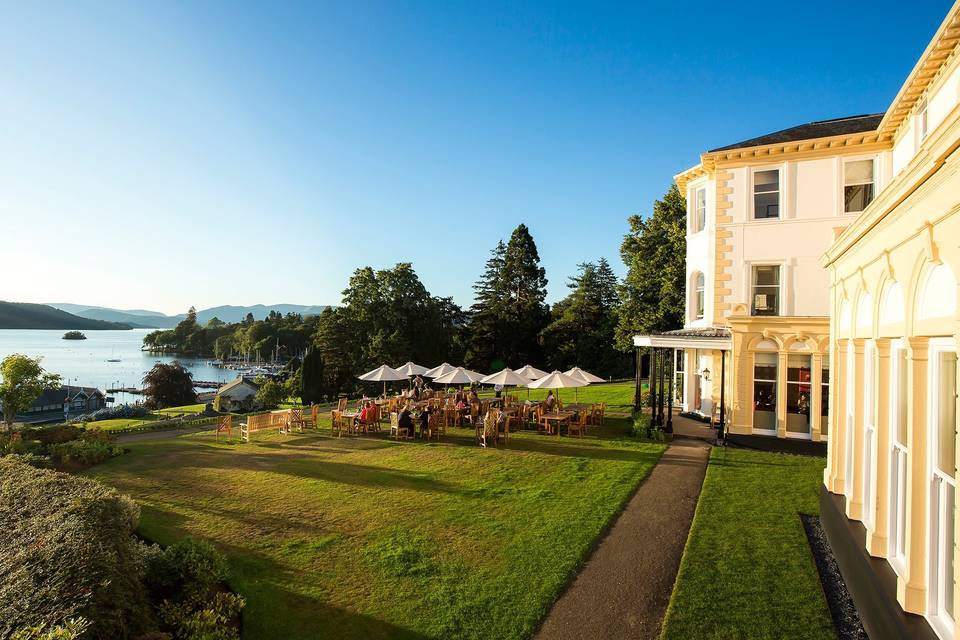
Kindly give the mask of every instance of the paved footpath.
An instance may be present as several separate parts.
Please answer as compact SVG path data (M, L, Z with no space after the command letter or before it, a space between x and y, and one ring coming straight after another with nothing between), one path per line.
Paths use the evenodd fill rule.
M706 441L682 437L683 429L679 433L649 476L639 488L613 526L594 551L577 577L551 609L536 636L540 640L580 639L656 639L669 601L705 474L710 447ZM691 426L692 430L707 433L707 429Z

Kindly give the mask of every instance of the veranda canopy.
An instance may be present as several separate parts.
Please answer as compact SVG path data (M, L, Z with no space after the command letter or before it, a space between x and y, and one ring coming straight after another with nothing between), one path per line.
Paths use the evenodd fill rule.
M455 367L446 362L438 366L426 371L423 375L427 377L433 378L437 378L445 375L456 369Z
M565 375L583 380L588 383L594 383L605 382L604 379L583 370L578 367L574 367L564 373Z
M524 378L509 368L505 368L501 371L487 376L480 380L481 384L508 386L525 386L529 383L529 379Z
M453 384L470 384L481 381L483 377L481 374L460 367L456 367L444 375L434 378L435 383L448 385Z

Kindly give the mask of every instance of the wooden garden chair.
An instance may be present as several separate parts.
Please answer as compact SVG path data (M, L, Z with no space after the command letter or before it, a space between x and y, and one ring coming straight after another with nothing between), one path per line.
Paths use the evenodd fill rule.
M296 427L298 431L303 431L304 423L304 416L302 408L292 408L290 411L288 421L288 430L292 430L292 428Z
M481 425L477 426L477 443L483 447L487 447L488 443L492 439L494 446L496 445L496 434L497 430L496 423L496 418L493 412L488 412L484 417Z
M446 419L441 414L431 413L428 420L428 427L426 435L426 439L429 441L433 436L439 441L441 435L445 434L446 430Z
M605 416L606 404L605 402L602 402L594 405L593 418L593 423L596 425L603 425Z
M510 427L514 419L515 419L513 415L507 415L504 420L504 431L500 432L498 428L494 428L495 442L503 441L505 445L509 442L510 432Z
M408 427L399 427L399 414L392 412L390 414L390 436L395 439L412 439L412 435Z
M479 403L470 403L469 417L471 425L476 425L478 422L480 411L480 407Z
M337 411L342 412L346 411L348 401L346 397L342 397L338 401Z
M331 413L331 435L336 434L338 438L342 436L343 428L343 423L342 412L339 410L333 410Z
M233 416L230 414L219 417L217 423L216 437L218 440L221 433L226 433L227 437L232 437L232 430Z
M568 423L568 435L572 437L575 433L582 438L586 429L589 413L584 410L579 412L576 420L570 420Z

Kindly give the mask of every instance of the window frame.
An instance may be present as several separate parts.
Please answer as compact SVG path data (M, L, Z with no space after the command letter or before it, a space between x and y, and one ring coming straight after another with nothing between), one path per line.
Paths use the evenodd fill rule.
M771 429L757 428L756 423L756 415L757 409L755 405L756 401L752 399L751 424L752 432L764 435L777 435L779 426L780 404L783 400L780 391L780 378L781 374L780 359L779 351L765 351L753 351L752 358L751 381L751 398L755 398L756 394L756 382L773 383L774 403L773 402L774 427ZM758 378L756 373L757 363L757 356L761 354L769 354L774 356L775 360L775 374L774 379L762 378Z
M784 397L786 420L786 437L800 439L812 439L813 429L813 416L812 412L814 387L813 380L813 354L807 349L797 351L788 351L786 358L785 399ZM790 392L792 387L797 387L800 394L803 386L807 387L807 430L804 432L790 431L790 415L802 415L790 411ZM791 358L803 358L806 362L806 367L809 372L809 379L805 382L801 380L791 381L790 376Z
M918 101L917 110L915 114L915 127L917 138L917 147L919 148L929 135L929 113L928 109L929 105L925 97Z
M859 157L845 158L841 159L841 178L840 183L841 191L840 195L841 205L841 212L843 215L854 214L858 214L865 210L876 198L879 190L878 175L878 164L876 155L875 156ZM847 186L858 186L867 184L872 185L872 190L870 199L862 209L854 211L847 211L846 192ZM847 184L847 165L854 162L863 162L870 161L872 166L871 177L871 182L859 182L852 184Z
M703 232L706 228L707 208L707 184L701 184L696 186L692 187L692 193L693 215L691 218L691 235ZM702 192L703 195L702 208L701 210L699 197Z
M906 495L909 458L909 443L899 441L900 413L900 385L903 380L907 381L906 395L909 396L909 376L910 360L905 341L901 339L891 342L890 359L888 423L890 436L890 466L888 496L889 503L888 562L899 577L905 575L906 565L906 545L907 509ZM909 411L905 417L909 423ZM901 399L906 401L907 397Z
M749 307L751 317L779 317L784 315L784 291L785 271L783 263L773 262L758 262L749 264L748 275ZM755 275L758 267L777 267L777 304L775 313L757 314L755 306L756 300L755 286L759 286L768 288L773 285L757 285Z
M927 480L931 503L928 509L928 534L926 539L929 577L929 589L926 616L935 632L942 638L954 638L955 619L940 607L941 592L946 586L946 578L953 582L952 572L945 572L941 555L944 547L952 548L954 543L953 536L941 537L940 522L947 519L953 527L954 509L956 505L955 486L956 471L953 478L948 478L939 468L938 456L939 452L940 391L939 382L941 377L940 356L945 353L958 354L953 338L931 338L929 342L928 359L928 384L926 422L927 454ZM954 493L954 508L945 508L941 501L944 486L948 486L947 491ZM955 385L954 392L958 391Z
M705 317L706 304L705 303L705 274L701 271L694 272L693 301L693 311L692 315L693 321L703 320Z
M783 165L778 165L774 166L764 166L751 168L750 179L750 218L752 222L779 221L783 219L782 210L784 187L784 169ZM756 207L756 174L760 172L767 172L770 171L777 171L777 216L758 217ZM763 193L773 193L770 191L764 191Z

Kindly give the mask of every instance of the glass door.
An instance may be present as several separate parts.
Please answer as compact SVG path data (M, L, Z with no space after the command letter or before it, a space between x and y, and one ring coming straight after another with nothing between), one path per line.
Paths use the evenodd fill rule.
M889 407L891 442L891 465L889 494L890 508L888 559L897 574L901 576L906 566L906 504L908 435L908 369L907 352L901 342L893 346L891 353L891 368L889 398Z
M930 557L929 611L927 615L940 638L953 638L954 632L953 602L954 590L954 517L955 495L956 404L957 392L956 383L957 361L956 353L951 341L931 341L930 361L929 436L931 459Z
M777 427L777 391L778 369L778 354L770 352L759 352L754 354L754 396L753 429L775 435Z
M863 515L862 521L866 524L872 524L874 520L875 507L874 494L874 458L876 423L876 418L874 380L875 365L874 360L875 349L871 341L866 341L864 352L863 413L863 445L861 452L863 457L861 461L863 473L862 481Z
M795 437L811 437L811 384L812 364L810 355L788 355L788 366L786 390L787 394L786 403L786 427L787 435Z

